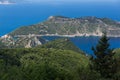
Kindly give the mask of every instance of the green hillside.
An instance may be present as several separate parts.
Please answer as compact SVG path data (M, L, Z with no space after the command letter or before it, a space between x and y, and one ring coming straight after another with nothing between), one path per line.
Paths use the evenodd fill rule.
M45 44L41 46L38 47L46 48L50 48L51 50L51 48L56 49L67 50L71 50L76 52L83 53L80 49L75 46L68 38L59 38L61 39L57 39L53 41L48 42Z
M3 80L83 80L80 78L84 77L88 78L90 74L87 71L86 73L87 69L89 71L88 67L89 61L87 57L81 54L68 50L64 50L50 49L35 48L31 49L1 49L0 52L0 70L1 68L0 75L0 79Z
M106 18L89 17L73 18L64 17L60 16L50 16L47 20L38 24L31 25L29 26L25 26L21 27L10 33L10 35L14 36L17 35L27 35L32 34L41 35L52 34L63 35L67 35L84 36L101 36L102 32L105 31L107 32L109 36L120 36L120 23L116 21Z
M100 73L92 69L91 63L91 59L83 54L83 52L81 51L71 43L68 38L61 38L47 43L41 46L39 46L32 48L18 48L4 49L0 49L0 70L1 68L0 75L0 80L119 80L120 78L120 49L117 49L113 51L117 53L114 56L114 61L110 63L114 63L118 64L113 68L118 71L111 77L113 78L107 78L103 77ZM107 60L108 63L111 60ZM103 62L104 64L104 60L102 60ZM103 69L102 67L101 69ZM106 68L105 70L107 70ZM109 75L109 72L108 73Z
M120 47L119 49L115 49L116 54L114 56L117 62L117 65L120 66ZM118 77L120 77L120 67L116 67L117 71L118 71L117 76Z
M120 48L113 50L116 52L115 57L119 59L120 59Z

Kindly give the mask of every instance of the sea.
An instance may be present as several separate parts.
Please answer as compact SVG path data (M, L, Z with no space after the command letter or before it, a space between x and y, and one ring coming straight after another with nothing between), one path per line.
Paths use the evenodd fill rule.
M96 45L97 45L100 38L101 37L95 37L91 36L89 37L69 37L70 41L74 43L73 44L81 50L85 52L85 53L90 55L94 55L92 50L91 49L92 47L96 47ZM109 41L110 47L108 48L113 49L120 48L120 37L109 37ZM53 36L43 36L43 38L49 41L50 41L61 38L63 37Z
M4 5L0 4L0 36L2 36L9 33L18 28L24 26L26 26L39 23L44 21L48 19L49 16L64 16L72 18L77 18L85 16L94 16L102 18L104 18L104 17L112 19L116 21L120 21L120 7L119 3L115 2L105 3L80 2L64 2L66 3L59 2L61 3L53 2L47 2L31 3L27 2L29 3L20 3ZM92 54L91 47L92 46L93 46L98 43L97 42L98 38L96 37L77 37L73 38L70 38L73 43L78 47L85 51L87 53L88 53ZM120 38L110 38L111 48L120 48ZM52 37L51 37L51 38L55 39Z

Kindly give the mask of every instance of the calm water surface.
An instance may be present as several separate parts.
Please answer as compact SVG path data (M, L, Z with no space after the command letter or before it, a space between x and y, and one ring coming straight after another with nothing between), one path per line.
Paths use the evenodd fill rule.
M96 46L97 42L98 44L99 37L73 37L69 39L79 48L85 52L89 54L93 54L92 50L91 49L92 46ZM113 38L111 37L109 41L110 45L110 48L120 48L120 37L118 38ZM58 39L56 38L60 38L61 37L53 36L51 37L47 36L42 37L50 41L53 40Z
M1 36L10 32L13 30L22 26L34 24L44 21L50 16L53 15L60 15L69 17L73 18L73 17L90 16L102 17L106 17L110 18L114 20L120 21L120 7L119 3L81 3L77 2L79 3L20 3L8 5L0 5L0 36Z

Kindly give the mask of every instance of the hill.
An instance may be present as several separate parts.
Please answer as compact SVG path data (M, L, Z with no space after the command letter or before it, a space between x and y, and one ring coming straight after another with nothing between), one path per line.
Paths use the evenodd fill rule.
M50 49L34 48L30 48L28 49L1 49L0 52L0 69L1 67L0 78L2 80L30 80L28 79L33 80L82 80L82 77L86 77L87 80L89 79L89 76L92 75L88 73L89 69L88 68L89 61L87 57L81 54L79 54L75 52L68 50L64 50Z
M47 43L42 45L43 46L37 46L42 48L46 48L49 49L47 48L52 49L53 48L54 49L67 50L71 50L79 53L83 53L83 51L82 51L78 48L67 38L62 38L58 39L48 42Z
M31 36L17 37L6 36L6 38L0 38L0 48L29 48L33 47L40 48L55 49L66 50L71 50L76 52L81 53L83 54L84 52L74 45L69 39L70 38L62 38L56 39L52 41L48 41L40 37Z
M120 36L120 23L116 21L112 20L108 18L104 18L90 17L73 18L71 18L60 16L50 16L47 20L38 24L28 26L24 26L17 29L9 34L9 35L13 36L18 35L27 35L31 34L40 35L52 35L67 36L65 35L70 36L101 36L103 31L106 31L109 37L110 36L112 37L116 37Z

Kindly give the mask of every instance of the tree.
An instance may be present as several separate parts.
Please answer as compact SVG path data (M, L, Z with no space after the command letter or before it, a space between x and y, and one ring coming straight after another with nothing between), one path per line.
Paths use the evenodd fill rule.
M10 53L10 50L8 49L1 49L0 52L0 59L4 61L6 67L9 65L13 65L20 66L21 63L20 62L16 55L11 54L12 51L13 53L12 49Z
M108 48L110 47L109 40L109 39L106 35L106 33L103 33L103 35L100 39L97 45L95 46L97 47L92 47L92 49L96 57L93 57L89 60L91 60L91 64L90 65L91 69L96 71L100 73L102 77L107 78L112 78L116 72L116 68L117 64L116 66L116 61L113 56L114 56L115 52L113 52L113 49Z

